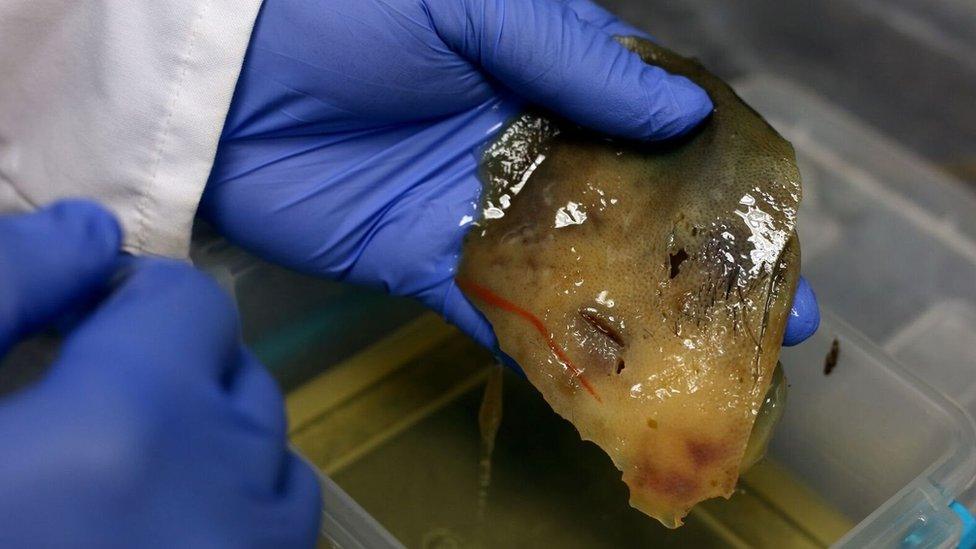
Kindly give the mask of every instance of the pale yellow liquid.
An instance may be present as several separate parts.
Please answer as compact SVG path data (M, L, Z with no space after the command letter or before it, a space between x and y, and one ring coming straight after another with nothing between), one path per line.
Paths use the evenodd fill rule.
M293 442L314 463L327 473L406 546L438 548L461 547L825 547L840 537L852 525L775 463L763 461L744 476L732 500L711 500L695 508L684 527L673 531L628 506L628 492L608 457L595 445L581 441L573 426L556 415L526 381L506 371L502 396L504 415L492 448L478 424L485 384L494 361L467 340L427 319L428 326L414 327L311 382L289 396ZM486 450L491 450L490 473L485 460ZM494 415L481 413L482 425Z

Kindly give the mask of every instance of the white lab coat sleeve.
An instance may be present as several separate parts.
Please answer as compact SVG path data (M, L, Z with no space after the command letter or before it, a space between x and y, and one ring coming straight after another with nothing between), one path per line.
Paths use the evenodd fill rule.
M186 257L193 219L210 171L220 135L261 0L1 0L0 5L0 212L25 211L64 197L87 197L99 200L117 213L125 231L125 248L131 252Z

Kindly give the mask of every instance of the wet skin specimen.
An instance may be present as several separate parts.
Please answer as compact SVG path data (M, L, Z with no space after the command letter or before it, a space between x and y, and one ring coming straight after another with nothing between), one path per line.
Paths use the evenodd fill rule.
M622 39L647 62L690 78L708 91L717 109L695 133L673 143L650 145L614 141L543 114L524 113L488 148L481 166L484 185L481 216L466 236L458 282L464 292L492 323L502 350L515 359L555 411L575 425L582 437L599 445L620 469L630 490L631 504L669 527L677 527L693 505L707 498L732 495L757 416L765 418L758 444L760 454L775 414L760 413L772 380L799 269L799 251L794 221L802 192L792 147L722 81L694 62L643 40ZM780 392L769 393L781 404Z

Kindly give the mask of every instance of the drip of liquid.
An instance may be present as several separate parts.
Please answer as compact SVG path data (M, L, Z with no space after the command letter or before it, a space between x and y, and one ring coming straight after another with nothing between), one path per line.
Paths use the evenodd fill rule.
M491 460L495 445L496 436L501 422L502 410L503 366L499 364L492 368L485 387L478 416L480 436L479 479L477 515L479 529L484 529L488 494L491 479Z
M763 458L766 453L768 445L773 433L783 414L787 395L787 385L781 362L777 364L770 386L759 411L751 433L743 459L740 465L740 472L745 472Z

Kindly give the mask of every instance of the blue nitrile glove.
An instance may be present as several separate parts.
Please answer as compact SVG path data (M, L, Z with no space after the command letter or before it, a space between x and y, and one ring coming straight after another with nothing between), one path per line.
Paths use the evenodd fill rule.
M475 213L480 190L477 167L482 148L526 102L535 102L588 127L621 137L645 140L668 138L691 129L713 109L707 94L688 80L647 65L613 40L612 35L642 34L587 0L334 0L330 1L266 0L256 24L200 212L230 239L268 259L300 271L383 288L395 294L415 296L490 348L496 348L495 336L486 320L464 297L453 281L466 228L461 219ZM788 342L803 340L815 330L819 315L813 295L804 284L788 328Z
M241 345L235 308L214 282L189 266L169 261L119 258L120 232L113 218L93 203L63 202L32 215L0 218L0 357L20 339L70 312L78 321L66 335L58 358L41 380L0 399L0 547L313 547L321 508L315 473L287 449L282 398L273 380Z

